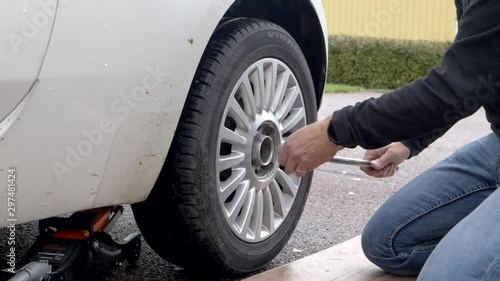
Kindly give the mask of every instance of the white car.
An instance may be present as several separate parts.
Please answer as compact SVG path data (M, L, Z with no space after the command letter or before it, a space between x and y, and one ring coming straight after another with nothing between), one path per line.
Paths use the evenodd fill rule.
M314 121L324 88L327 68L327 40L326 23L321 0L143 0L78 1L64 0L2 0L0 4L0 177L0 227L8 227L8 219L15 216L18 224L105 206L131 204L138 225L145 239L158 254L169 261L191 269L241 274L258 269L274 258L285 245L297 224L306 201L312 177L311 173L302 178L285 173L277 162L279 147L291 133ZM15 215L8 206L9 199L15 197ZM15 185L8 185L9 174L16 174Z

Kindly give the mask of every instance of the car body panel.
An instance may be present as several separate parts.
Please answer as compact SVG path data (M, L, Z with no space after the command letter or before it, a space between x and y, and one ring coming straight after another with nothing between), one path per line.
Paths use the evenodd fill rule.
M184 103L197 67L207 44L217 25L233 1L229 0L156 1L152 0L68 1L60 0L50 43L38 81L19 108L0 127L0 178L7 179L7 168L17 168L18 179L16 216L19 223L31 221L80 210L117 204L135 203L145 200L149 194L165 161ZM0 191L0 208L6 209L7 190ZM6 225L7 214L0 211L0 227ZM321 1L313 0L322 14ZM324 17L320 17L325 27Z
M35 83L43 62L49 40L55 16L56 8L56 0L33 1L31 0L19 0L15 1L0 1L0 33L3 37L0 41L0 94L1 98L0 109L0 121L4 120L11 111L19 104L22 99L29 91Z
M216 13L216 7L209 1L198 1L196 6L183 1L116 1L98 2L99 9L95 9L97 1L60 1L50 45L37 87L33 89L29 102L0 143L1 167L16 167L18 175L17 202L17 216L19 223L102 205L137 202L146 199L162 166L196 68L205 47L220 18ZM7 189L1 189L0 206L6 206ZM6 212L0 212L0 225L6 222ZM191 13L178 16L189 9ZM2 177L7 178L4 169Z

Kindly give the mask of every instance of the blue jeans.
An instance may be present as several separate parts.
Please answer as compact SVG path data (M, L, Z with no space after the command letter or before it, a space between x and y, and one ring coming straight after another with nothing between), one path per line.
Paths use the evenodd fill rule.
M419 275L418 281L500 280L500 192L499 188L500 138L493 133L462 148L449 157L418 176L389 199L381 206L367 224L362 235L362 247L367 258L385 271L399 275Z

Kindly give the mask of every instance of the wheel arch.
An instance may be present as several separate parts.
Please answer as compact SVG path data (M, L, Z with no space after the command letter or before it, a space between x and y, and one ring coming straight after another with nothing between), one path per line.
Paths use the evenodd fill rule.
M285 29L295 39L302 50L307 60L314 83L316 94L317 106L320 106L326 82L328 60L327 47L326 40L320 18L314 5L310 0L236 0L233 4L227 11L223 18L247 17L267 20L276 23ZM321 41L321 45L316 43Z

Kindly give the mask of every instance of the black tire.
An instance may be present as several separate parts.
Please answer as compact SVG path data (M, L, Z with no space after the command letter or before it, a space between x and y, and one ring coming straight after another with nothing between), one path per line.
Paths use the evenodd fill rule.
M147 201L132 206L137 223L145 239L154 250L166 260L197 272L210 273L243 274L255 271L274 258L286 244L295 229L305 205L312 179L312 173L308 173L302 180L297 195L288 215L279 228L266 240L255 243L248 243L238 238L231 230L223 215L223 210L217 199L215 163L218 127L221 122L224 109L232 90L240 77L250 65L263 58L275 58L285 63L293 72L302 90L308 124L316 121L317 108L313 83L306 59L294 40L284 29L268 21L252 19L234 19L226 22L218 28L208 45L199 66L184 107L167 160L154 188Z

